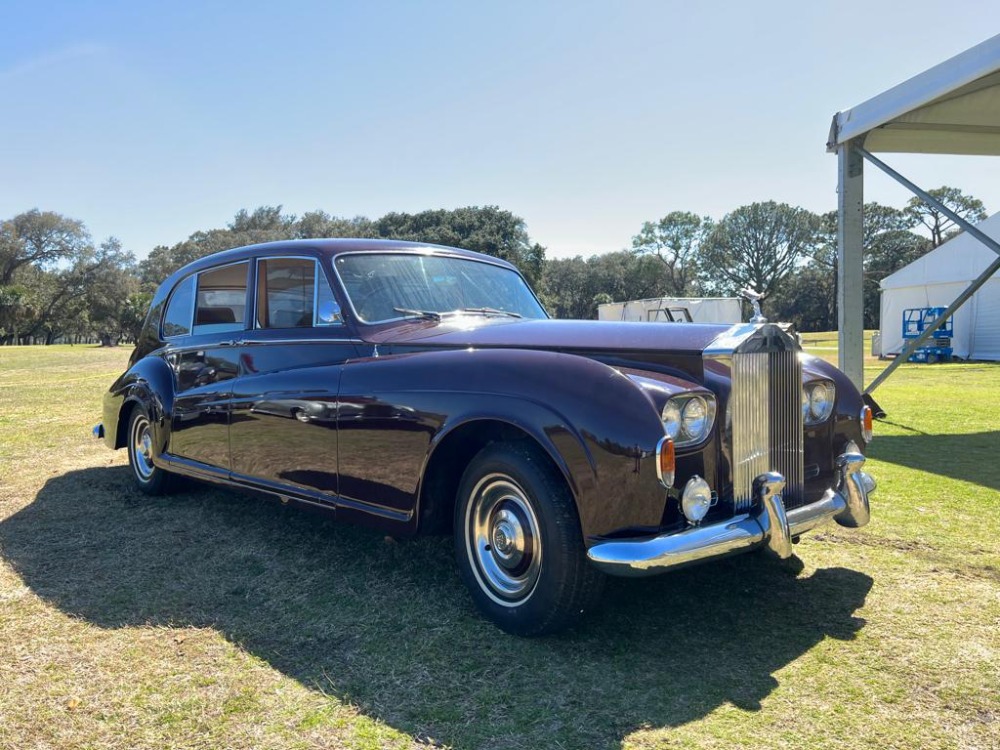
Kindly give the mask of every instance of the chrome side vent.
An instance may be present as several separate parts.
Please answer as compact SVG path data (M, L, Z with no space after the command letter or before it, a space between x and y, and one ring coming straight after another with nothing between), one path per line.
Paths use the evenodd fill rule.
M801 401L802 376L798 345L791 336L774 324L738 326L720 337L706 352L706 357L728 364L732 382L728 411L731 422L729 433L731 443L728 447L733 484L733 499L736 512L745 512L754 505L753 480L767 471L781 472L786 481L783 497L786 507L795 508L804 501L804 441Z

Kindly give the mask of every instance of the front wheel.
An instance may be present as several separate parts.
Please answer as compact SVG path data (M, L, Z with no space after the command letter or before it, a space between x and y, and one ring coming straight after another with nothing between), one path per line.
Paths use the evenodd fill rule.
M477 454L465 471L458 492L455 514L455 545L459 570L479 610L505 631L522 636L544 635L567 628L596 605L603 587L604 576L588 563L574 500L562 476L540 450L523 443L493 443Z
M141 492L150 495L160 495L170 491L174 477L163 469L154 465L153 460L154 437L152 423L147 411L142 405L138 404L133 408L129 421L127 446L129 462L136 485Z

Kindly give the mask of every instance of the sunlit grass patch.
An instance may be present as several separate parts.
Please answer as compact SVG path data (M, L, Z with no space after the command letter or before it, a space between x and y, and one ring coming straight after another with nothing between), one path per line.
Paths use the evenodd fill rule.
M991 364L905 365L875 395L888 413L870 450L869 468L879 481L871 525L855 532L831 526L801 540L797 565L775 565L748 555L648 580L612 580L603 608L576 630L554 639L522 640L506 636L477 616L456 574L447 538L400 542L240 494L192 484L172 497L149 499L132 491L123 455L110 452L90 437L103 390L123 368L129 352L88 347L0 347L0 747L117 748L507 747L548 748L800 747L993 748L1000 745L1000 461L1000 367ZM835 333L806 338L829 347ZM867 359L868 378L886 363Z

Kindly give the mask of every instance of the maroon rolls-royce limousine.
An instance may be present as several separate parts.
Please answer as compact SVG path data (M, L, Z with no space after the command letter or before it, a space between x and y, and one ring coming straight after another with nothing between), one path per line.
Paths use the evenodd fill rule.
M177 474L239 487L328 510L338 518L372 525L392 535L453 534L460 572L479 610L504 630L528 636L565 629L596 604L605 575L643 576L752 549L784 559L801 534L831 520L849 528L866 524L874 481L862 469L872 432L871 414L856 388L836 368L804 353L789 327L762 321L730 326L551 320L516 267L499 259L460 249L392 240L298 240L239 248L204 257L175 272L157 291L127 371L110 387L95 434L115 449L126 447L136 486L144 493L165 493Z

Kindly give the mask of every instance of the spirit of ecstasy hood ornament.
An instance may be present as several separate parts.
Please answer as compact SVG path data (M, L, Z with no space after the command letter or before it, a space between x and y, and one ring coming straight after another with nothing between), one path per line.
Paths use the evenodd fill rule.
M767 319L762 313L760 303L764 299L764 295L749 287L740 290L741 296L748 300L752 306L753 310L753 315L749 321L755 324L766 323Z

